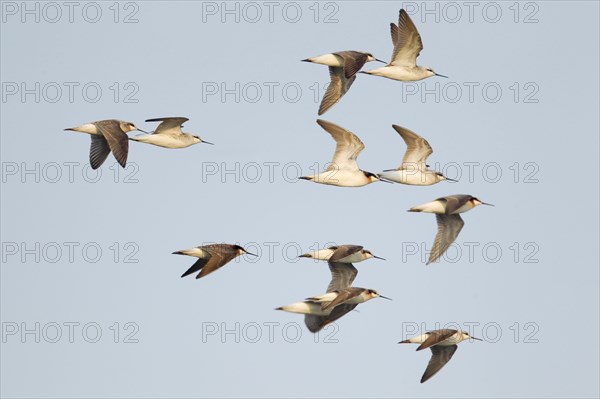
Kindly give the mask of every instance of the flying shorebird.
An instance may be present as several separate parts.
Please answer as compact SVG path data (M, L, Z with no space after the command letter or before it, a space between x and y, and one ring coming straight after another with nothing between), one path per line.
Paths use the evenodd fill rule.
M127 132L138 130L144 132L144 131L136 127L133 123L125 121L110 119L112 120L103 120L89 123L75 127L63 129L66 131L74 131L86 133L91 135L90 162L92 169L97 169L103 164L111 151L118 162L122 167L126 166L128 154L128 139Z
M438 230L427 265L438 260L456 239L464 224L464 222L459 214L466 212L479 205L486 205L493 206L492 204L486 203L470 195L458 194L439 198L431 202L414 207L408 210L410 212L420 212L435 213L438 226Z
M387 66L369 71L361 72L367 74L385 77L390 79L404 81L418 81L433 76L448 77L437 73L431 68L416 65L416 60L423 48L422 40L414 24L409 16L404 9L400 10L398 25L391 23L391 36L394 47L391 61Z
M359 304L374 298L381 297L386 299L390 299L380 294L374 290L350 286L357 274L357 270L350 263L335 263L329 262L329 266L332 274L332 279L327 289L327 293L323 295L308 298L304 301L295 303L277 308L275 309L305 315L305 323L310 332L316 333L329 324L337 320L356 308Z
M420 382L423 383L432 377L448 363L457 349L457 344L468 339L483 340L470 336L467 332L451 329L441 329L428 332L422 335L399 342L400 343L415 343L421 345L415 350L419 351L427 348L431 348L432 356L424 373Z
M374 298L379 297L390 300L391 299L378 293L376 290L357 287L350 287L340 291L333 291L321 296L307 298L307 300L312 301L317 303L321 303L321 309L324 310L332 309L342 304L352 305L362 303Z
M190 119L183 117L168 117L164 118L147 119L146 122L154 122L161 121L161 122L152 134L142 135L130 138L130 140L151 144L161 147L174 149L185 148L198 143L214 144L203 140L198 136L182 132L183 123L187 122Z
M337 246L331 246L327 248L311 251L305 254L298 256L312 259L329 261L341 263L357 263L367 259L374 258L384 260L386 259L373 255L371 251L367 250L362 246L354 245L341 245Z
M377 61L385 64L385 62L375 58L372 54L364 52L354 51L341 51L301 60L303 61L315 63L329 66L330 81L319 108L318 115L322 115L326 112L342 98L350 88L356 78L356 73L363 67L366 62Z
M456 181L445 177L442 173L428 169L426 162L427 158L434 152L427 140L406 128L396 125L391 125L403 139L407 146L401 165L396 169L385 170L377 175L381 178L403 184L425 186L432 185L445 180Z
M238 256L245 254L256 256L255 254L250 253L240 246L232 244L211 244L209 245L200 246L189 249L173 252L173 254L186 255L199 258L181 277L185 277L198 271L200 271L196 277L197 280L217 270L225 265Z
M322 310L322 304L313 300L306 300L304 301L295 303L277 308L275 310L282 310L293 313L305 314L305 323L311 332L316 332L320 330L328 324L338 319L355 308L357 304L349 305L341 305L332 310ZM326 290L326 293L331 293L335 296L340 292L350 287L359 271L352 264L328 262L329 267L331 274L331 280Z
M329 324L337 320L353 310L360 303L381 296L375 291L351 286L358 273L357 269L350 263L343 263L329 259L328 264L331 274L331 280L326 289L326 294L316 297L309 298L304 301L277 308L276 310L283 310L288 312L304 314L307 328L314 333L319 331ZM371 253L365 254L362 250L352 251L347 248L363 248L359 246L344 245L340 246L341 250L334 250L333 255L337 258L346 261L352 257L361 258L359 261L374 257ZM334 300L338 295L342 295L336 304L325 308L328 302Z
M353 133L339 126L324 120L318 119L317 122L323 129L329 133L336 142L336 149L331 163L325 171L316 175L299 177L302 179L312 181L316 183L346 187L360 187L374 182L380 180L376 174L364 171L359 168L356 160L360 153L365 147L361 140Z

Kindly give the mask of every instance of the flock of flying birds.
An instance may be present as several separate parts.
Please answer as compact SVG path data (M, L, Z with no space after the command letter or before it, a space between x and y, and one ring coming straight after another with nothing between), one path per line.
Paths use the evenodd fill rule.
M433 151L428 142L421 136L401 126L392 125L407 145L401 166L378 173L363 171L358 167L357 158L365 146L355 134L333 123L320 119L316 121L336 141L336 147L332 162L326 170L316 175L299 177L315 183L346 187L359 187L378 181L424 186L435 184L449 179L439 172L429 169L426 161ZM404 9L400 9L398 25L391 23L391 34L393 45L392 61L384 67L365 72L361 70L365 63L378 60L370 53L355 51L341 51L302 60L328 66L331 81L319 107L318 115L325 113L345 95L355 80L359 72L401 81L415 81L438 75L433 69L416 65L416 60L423 48L421 38L414 24ZM324 294L307 298L303 301L280 307L276 309L305 315L305 324L310 331L315 333L352 311L360 304L378 297L388 299L375 290L351 286L358 272L352 264L372 258L381 259L359 245L339 245L310 252L300 256L327 262L331 273L331 280ZM111 152L122 167L126 166L130 140L168 148L184 148L204 141L199 136L182 132L182 125L189 119L182 117L151 118L145 122L161 122L153 132L149 133L136 127L133 123L117 120L103 120L64 130L91 134L90 163L93 169L99 168ZM489 205L470 195L459 194L446 196L424 204L410 208L409 212L423 212L436 214L438 229L427 264L437 261L456 239L464 224L460 214L470 210L479 205ZM428 332L400 342L420 344L416 351L431 348L432 356L422 377L421 384L432 377L450 360L457 348L457 344L472 337L462 330L442 329ZM240 246L231 244L210 244L172 253L199 258L181 277L196 273L197 280L219 269L240 255L253 255ZM137 130L145 134L130 138L126 133Z

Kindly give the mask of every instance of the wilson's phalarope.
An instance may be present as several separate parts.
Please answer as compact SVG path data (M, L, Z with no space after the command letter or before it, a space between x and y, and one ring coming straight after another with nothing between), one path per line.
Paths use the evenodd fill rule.
M200 246L189 249L173 252L173 254L185 255L200 258L180 277L184 277L194 273L200 270L196 278L197 279L201 278L217 270L238 256L245 254L256 256L258 255L247 252L242 246L231 244L212 244L208 245Z
M451 329L441 329L428 332L422 335L399 342L400 343L413 343L420 344L416 351L431 348L432 356L424 373L420 382L423 383L432 377L448 363L457 349L457 344L468 339L482 340L474 337L463 331Z
M374 290L355 287L350 287L359 271L350 263L342 263L329 260L328 264L331 274L331 280L324 295L309 298L304 301L277 308L276 310L283 310L288 312L304 314L307 328L314 333L319 331L329 324L337 320L353 310L358 304L366 301L381 295ZM347 259L363 252L359 251L350 251L351 255L347 255L341 258ZM344 249L340 256L348 253ZM342 247L363 247L346 245ZM333 300L336 303L330 304ZM334 250L334 255L338 252ZM362 256L367 259L366 255Z
M127 132L138 130L143 132L143 130L137 128L134 124L130 122L112 119L114 120L105 120L93 122L71 128L63 129L66 131L74 131L86 133L91 135L90 162L92 169L97 169L103 164L111 151L118 162L122 167L126 166L128 151L128 139Z
M394 47L392 57L392 61L384 67L369 71L361 72L367 74L385 77L390 79L404 81L418 81L435 75L446 78L448 77L438 74L431 68L416 65L416 59L423 48L422 40L413 22L404 9L400 10L398 25L391 23L391 36Z
M458 194L439 198L431 202L411 208L408 212L420 212L435 213L438 226L438 230L429 259L427 264L434 262L440 258L457 237L465 223L459 214L466 212L479 205L485 205L494 206L491 204L486 203L470 195Z
M318 111L318 115L322 115L326 112L342 98L350 88L356 77L356 73L363 67L366 62L377 61L384 63L386 62L377 59L370 53L355 51L341 51L306 59L301 61L316 63L329 66L330 82L322 100Z
M363 246L355 245L341 245L337 246L332 246L327 248L316 250L298 256L318 260L330 261L342 263L357 263L367 259L374 258L384 260L386 259L373 255L370 250L365 250Z
M372 173L360 170L356 161L360 153L365 147L361 140L353 133L333 123L322 120L317 120L318 124L331 135L336 142L336 149L332 161L327 169L323 172L316 175L299 177L302 179L312 181L316 183L346 187L360 187L374 182L379 180L378 176Z
M407 146L401 165L396 169L386 170L378 174L380 178L403 184L425 186L435 184L444 180L457 181L446 177L442 173L431 170L429 170L425 160L434 152L426 139L407 129L397 125L392 126L398 132L405 142Z
M147 119L146 122L161 122L152 134L142 135L130 138L130 140L146 143L161 147L174 149L185 148L198 143L214 144L202 140L199 136L181 132L183 123L187 122L190 119L183 117L169 117L165 118L161 118Z

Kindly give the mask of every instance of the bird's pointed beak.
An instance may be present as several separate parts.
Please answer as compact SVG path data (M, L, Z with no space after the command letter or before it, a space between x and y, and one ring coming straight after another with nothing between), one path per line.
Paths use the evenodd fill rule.
M483 202L480 204L491 206L495 206L495 205L488 203Z
M482 341L484 340L482 339L471 336L470 337L470 338L475 340Z
M256 254L245 251L245 254L257 257L259 256Z
M444 176L447 181L456 182L458 182L458 180L449 178L445 176Z
M376 59L374 60L382 63L386 64L388 63L384 61L379 59Z
M213 145L214 145L214 143L205 141L203 140L201 140L201 142L206 144Z
M136 130L147 134L149 133L141 129L137 128Z
M308 258L312 257L308 254L303 254L297 257L301 258Z
M393 300L391 298L381 295L379 295L379 297L384 299L391 300Z
M381 176L380 175L376 175L379 181L381 181L387 183L393 184L394 182L384 178Z
M373 258L382 260L386 260L387 259L377 256L373 255Z
M435 76L443 77L444 78L448 78L448 76L443 75L436 73L435 72Z

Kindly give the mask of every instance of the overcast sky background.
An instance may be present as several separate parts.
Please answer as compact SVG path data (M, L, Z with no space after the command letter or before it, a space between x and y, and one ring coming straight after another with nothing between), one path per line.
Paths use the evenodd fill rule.
M469 21L469 8L458 2L461 17L441 3L427 3L437 14L423 14L420 3L350 1L277 3L270 21L268 7L259 1L261 16L241 3L228 3L234 14L222 14L222 3L148 1L124 3L100 2L101 15L95 24L95 6L79 2L69 23L68 8L59 2L61 15L39 3L39 15L22 13L21 2L2 2L1 49L2 264L1 273L1 396L5 397L595 397L599 395L598 131L599 87L598 2L478 3ZM387 61L392 51L388 23L397 21L399 8L417 5L411 11L425 45L418 62L448 76L410 84L360 74L349 93L322 118L354 131L366 145L358 164L372 173L398 166L406 146L390 125L400 124L424 136L435 150L428 162L461 181L420 188L380 183L353 189L319 185L294 179L330 162L335 143L315 122L323 86L328 82L327 67L299 62L305 58L339 50L366 50ZM324 292L330 277L326 264L294 259L296 255L331 243L360 244L387 259L362 262L354 285L376 289L394 301L371 300L315 337L304 328L303 317L272 309ZM62 129L93 121L113 118L131 121L147 131L156 126L143 120L163 116L189 116L185 129L213 143L174 151L131 141L128 170L120 169L111 154L97 175L88 168L89 136ZM434 215L406 213L409 207L454 193L471 194L495 205L469 211L455 248L440 262L426 267L422 246L431 247L436 229ZM437 325L477 323L471 333L486 340L462 343L451 362L427 384L418 383L431 354L395 343ZM241 243L260 258L243 257L202 280L179 277L195 260L170 253L208 242ZM221 96L222 85L239 95ZM39 334L22 334L23 327L34 331L39 322ZM66 323L76 323L71 341Z

